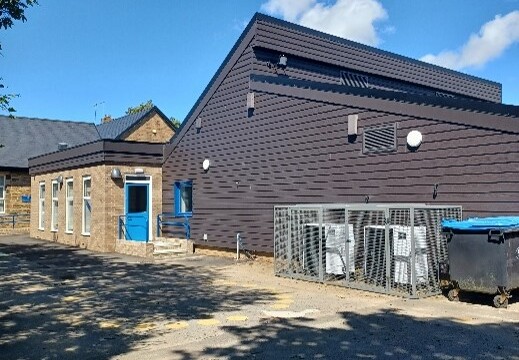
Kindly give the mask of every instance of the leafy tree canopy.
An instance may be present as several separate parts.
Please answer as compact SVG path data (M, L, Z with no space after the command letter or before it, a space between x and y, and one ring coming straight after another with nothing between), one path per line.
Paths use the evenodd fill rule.
M129 107L126 112L126 115L134 114L142 111L151 109L154 105L151 99L146 102L144 102L134 107Z
M170 120L171 123L175 129L176 131L179 128L181 124L180 120L177 119L173 117L171 117Z

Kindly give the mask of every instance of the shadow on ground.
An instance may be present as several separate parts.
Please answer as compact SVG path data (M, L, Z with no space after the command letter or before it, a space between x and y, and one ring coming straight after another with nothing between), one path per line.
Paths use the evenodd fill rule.
M448 319L444 318L420 319L401 314L393 309L387 309L368 315L346 312L340 314L342 321L331 322L324 328L322 323L316 326L315 321L309 318L291 319L268 318L258 326L246 329L232 326L223 328L237 339L239 343L234 346L206 348L198 353L190 353L180 350L172 352L172 357L187 360L202 358L259 359L455 359L519 359L519 324L501 323L483 324L471 324L471 318Z
M237 307L272 300L272 294L258 290L229 288L225 286L213 284L216 274L211 268L185 265L133 263L105 255L92 254L81 250L48 244L28 244L22 245L2 242L0 248L0 357L12 359L41 358L49 359L80 358L106 358L112 355L126 353L151 335L145 331L152 323L162 322L166 323L197 318L209 318L217 311L235 310Z

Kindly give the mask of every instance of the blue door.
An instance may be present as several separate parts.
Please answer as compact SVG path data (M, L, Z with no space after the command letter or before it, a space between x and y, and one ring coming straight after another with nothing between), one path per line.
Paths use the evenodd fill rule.
M126 226L126 240L143 241L148 241L149 225L149 184L127 183L125 186L125 204Z

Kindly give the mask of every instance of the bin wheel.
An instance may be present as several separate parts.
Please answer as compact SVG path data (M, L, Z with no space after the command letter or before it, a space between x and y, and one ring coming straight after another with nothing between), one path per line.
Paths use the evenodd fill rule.
M493 303L496 308L507 308L509 302L507 297L504 297L504 300L502 295L496 295L493 300Z
M459 289L453 288L455 289L450 289L447 295L449 301L459 301Z

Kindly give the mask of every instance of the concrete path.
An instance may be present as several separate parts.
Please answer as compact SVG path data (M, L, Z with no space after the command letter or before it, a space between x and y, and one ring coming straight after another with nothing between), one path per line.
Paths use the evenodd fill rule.
M0 359L9 359L321 359L519 359L519 302L513 300L508 309L494 309L486 297L470 296L459 303L450 303L442 296L419 300L410 300L335 287L274 277L271 264L258 262L237 264L231 259L202 256L151 263L135 258L111 254L99 254L17 236L0 238Z

